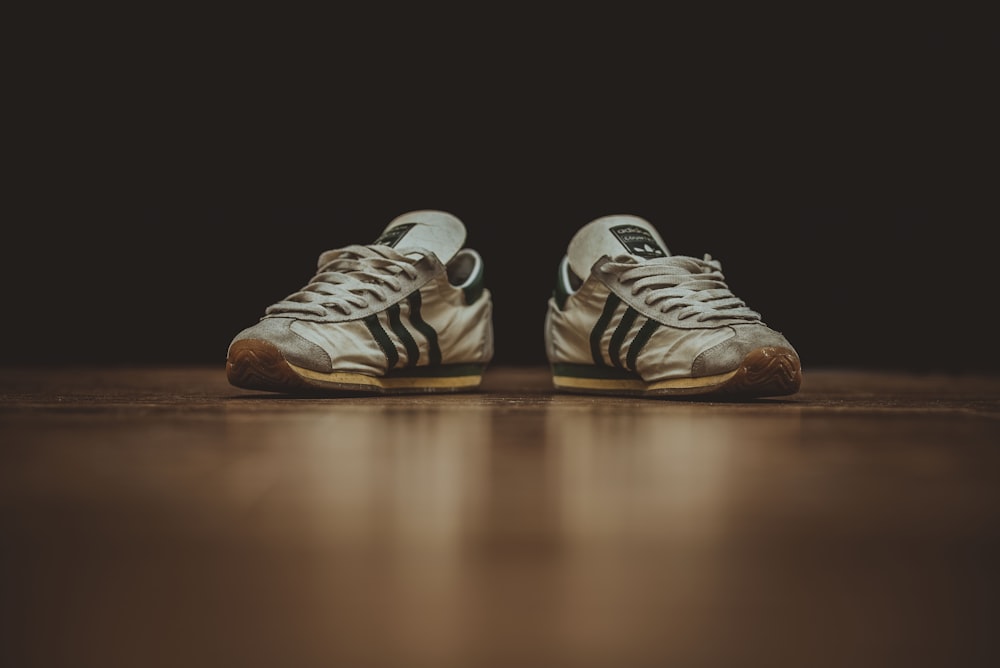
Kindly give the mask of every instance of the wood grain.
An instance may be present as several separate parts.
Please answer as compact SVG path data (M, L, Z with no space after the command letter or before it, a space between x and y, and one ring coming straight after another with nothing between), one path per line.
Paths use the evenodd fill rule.
M793 397L746 402L706 402L555 394L545 368L491 368L481 392L438 396L299 398L242 391L227 385L222 367L126 368L0 368L0 664L12 666L359 666L454 667L503 666L996 666L1000 602L1000 378L805 369L802 390Z

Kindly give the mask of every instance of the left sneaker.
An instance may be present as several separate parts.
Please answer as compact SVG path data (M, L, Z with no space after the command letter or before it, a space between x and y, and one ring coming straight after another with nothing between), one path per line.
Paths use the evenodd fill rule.
M238 333L228 348L226 371L230 384L241 388L279 392L336 392L381 394L470 391L480 387L483 373L493 354L492 298L484 285L482 256L465 247L466 227L457 217L443 211L419 210L396 217L373 243L326 251L319 258L317 272L305 287L268 308L258 323Z

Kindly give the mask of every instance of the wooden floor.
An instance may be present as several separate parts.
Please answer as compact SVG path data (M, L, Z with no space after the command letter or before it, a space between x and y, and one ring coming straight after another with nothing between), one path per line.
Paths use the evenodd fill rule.
M131 667L552 667L972 667L1000 665L1000 377L918 375L806 369L802 391L791 398L739 403L627 399L553 394L544 368L494 368L481 393L446 396L320 399L283 397L232 389L220 368L0 369L0 666Z

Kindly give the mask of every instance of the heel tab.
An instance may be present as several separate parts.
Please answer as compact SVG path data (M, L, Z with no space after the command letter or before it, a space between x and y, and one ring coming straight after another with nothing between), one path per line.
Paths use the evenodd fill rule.
M557 305L561 310L565 308L565 304L568 298L578 290L582 282L570 268L568 254L561 259L558 266L556 280L553 295Z
M478 252L468 247L459 251L448 264L446 268L449 282L455 287L462 289L464 294L466 303L471 305L481 298L485 290L484 275L484 261Z

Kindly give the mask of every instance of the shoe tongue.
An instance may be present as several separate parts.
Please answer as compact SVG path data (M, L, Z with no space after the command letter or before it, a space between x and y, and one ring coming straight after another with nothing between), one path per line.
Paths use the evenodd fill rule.
M588 276L594 263L601 257L606 255L612 257L627 255L634 257L637 261L668 256L670 255L666 245L654 226L644 219L633 215L609 215L594 220L583 227L576 233L570 242L567 254L570 267L574 273L581 277Z
M373 244L389 246L404 254L409 250L422 249L432 251L438 258L442 264L447 264L464 245L466 237L466 229L463 223L455 216L443 211L431 210L419 210L402 214L390 222Z

